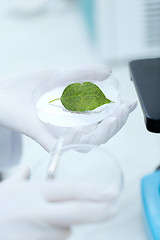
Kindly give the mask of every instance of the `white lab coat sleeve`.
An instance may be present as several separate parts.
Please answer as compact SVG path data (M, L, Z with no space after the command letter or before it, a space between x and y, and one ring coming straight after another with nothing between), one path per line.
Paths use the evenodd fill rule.
M6 128L0 127L0 171L2 171L7 170L13 167L19 163L22 151L22 142L21 135L17 132L15 132Z

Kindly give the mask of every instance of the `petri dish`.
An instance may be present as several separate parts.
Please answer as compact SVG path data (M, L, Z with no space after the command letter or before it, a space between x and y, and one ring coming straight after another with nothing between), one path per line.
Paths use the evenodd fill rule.
M84 183L89 185L92 184L101 186L104 189L115 193L116 197L114 201L118 199L122 190L123 186L123 175L120 167L115 157L108 151L104 147L100 146L80 144L71 144L73 145L63 146L55 174L55 179L61 181L61 180L70 182L79 183Z
M57 167L56 168L54 181L67 182L72 182L80 184L99 186L105 191L110 192L115 194L115 198L111 202L117 202L119 198L123 188L123 174L120 166L117 159L103 146L98 146L87 144L70 144L72 145L63 146L60 153ZM42 179L46 179L48 174L48 167L50 159L50 155L48 153L48 160L45 156L45 161L40 161L38 167L33 169L33 173L31 177L33 180Z
M116 109L119 104L120 86L118 79L112 74L105 80L101 81L96 81L92 80L91 82L95 83L102 90L106 97L110 99L113 103L106 104L91 111L81 112L72 112L65 109L62 104L60 100L53 102L55 103L49 104L51 100L61 97L62 94L66 86L71 83L62 84L58 84L51 80L46 81L38 86L34 91L32 96L33 104L36 114L41 121L48 124L59 127L63 127L67 128L78 127L94 124L99 122L113 113ZM86 79L85 81L90 81Z

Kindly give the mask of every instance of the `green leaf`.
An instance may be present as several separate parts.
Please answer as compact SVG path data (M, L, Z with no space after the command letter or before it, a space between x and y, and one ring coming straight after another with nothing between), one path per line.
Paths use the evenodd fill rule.
M61 97L53 100L48 103L50 103L57 100L61 100L62 103L65 108L71 111L76 111L83 112L93 110L102 105L107 104L111 102L112 101L108 99L97 85L91 82L83 82L82 84L80 83L74 83L67 86L64 90Z

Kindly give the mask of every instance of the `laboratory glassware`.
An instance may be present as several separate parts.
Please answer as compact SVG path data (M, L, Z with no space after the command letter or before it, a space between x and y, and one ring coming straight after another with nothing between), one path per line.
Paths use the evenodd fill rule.
M112 103L103 105L99 107L92 111L82 112L72 112L65 109L62 105L60 100L52 103L48 103L52 100L60 97L66 86L71 83L59 83L51 79L42 83L34 90L32 99L35 113L40 120L49 128L51 132L57 132L57 138L58 138L56 146L53 146L53 149L51 153L50 162L48 170L48 178L52 178L54 177L57 164L61 155L61 151L65 142L65 140L71 136L80 135L84 134L83 129L88 128L99 123L99 122L108 117L116 110L119 104L120 86L119 82L115 76L111 73L108 73L109 77L103 81L94 81L94 78L91 82L97 84L104 93L106 97L112 100ZM82 83L83 81L79 81Z

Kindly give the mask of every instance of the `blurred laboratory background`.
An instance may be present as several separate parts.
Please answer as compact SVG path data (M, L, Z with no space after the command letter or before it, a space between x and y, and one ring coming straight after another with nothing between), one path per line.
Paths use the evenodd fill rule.
M0 39L0 75L31 70L37 68L43 68L55 65L64 65L94 63L105 63L112 66L122 64L132 59L141 57L158 56L160 51L160 4L159 0L137 0L133 1L119 0L49 0L1 0L0 5L0 16L1 20L0 29L1 34Z
M48 68L55 66L69 66L73 65L102 63L110 66L115 74L121 82L122 92L122 97L132 99L137 99L137 96L132 81L131 83L128 67L128 62L134 59L153 57L160 57L160 0L52 0L0 0L0 78L7 75L18 74ZM153 171L160 162L159 158L160 154L159 146L160 142L160 136L147 132L143 119L143 115L139 105L137 109L132 113L123 129L107 143L105 145L118 159L124 174L125 185L117 215L109 222L87 227L79 230L68 239L73 240L102 240L106 239L115 240L119 239L142 240L146 240L146 234L144 228L142 217L142 210L140 192L140 180L146 174ZM21 162L29 163L31 167L36 163L45 152L37 143L25 136L21 136L22 142ZM13 156L15 150L12 148L11 156Z

